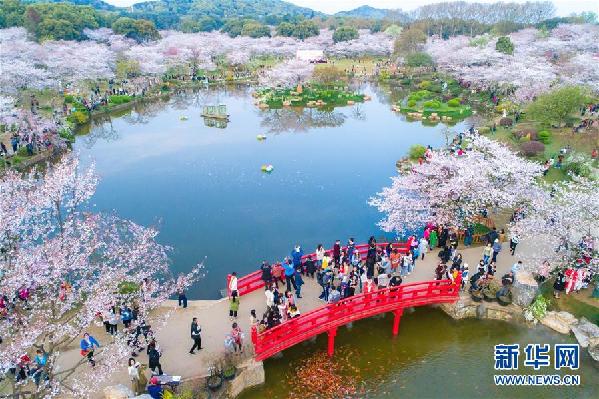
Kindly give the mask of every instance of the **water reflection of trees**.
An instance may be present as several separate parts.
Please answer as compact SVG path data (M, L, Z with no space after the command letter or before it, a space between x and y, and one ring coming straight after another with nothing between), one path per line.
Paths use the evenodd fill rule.
M105 114L95 118L93 123L87 134L85 134L83 142L86 148L90 148L94 146L98 140L108 141L116 141L120 137L118 132L115 128L112 122L112 118L109 114Z
M337 127L342 125L348 117L344 114L334 110L322 110L311 108L292 108L288 109L283 109L264 111L260 114L262 117L261 126L266 127L270 133L278 133L288 131L305 131L311 128L330 127Z

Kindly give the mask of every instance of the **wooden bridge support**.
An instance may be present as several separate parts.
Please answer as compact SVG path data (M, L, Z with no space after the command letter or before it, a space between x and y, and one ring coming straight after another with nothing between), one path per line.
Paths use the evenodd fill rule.
M397 336L399 332L399 326L401 317L403 313L403 308L399 308L399 309L393 311L394 316L393 325L393 336Z
M329 330L328 333L328 356L331 357L333 356L334 352L334 341L336 334L337 330L336 326L335 328Z

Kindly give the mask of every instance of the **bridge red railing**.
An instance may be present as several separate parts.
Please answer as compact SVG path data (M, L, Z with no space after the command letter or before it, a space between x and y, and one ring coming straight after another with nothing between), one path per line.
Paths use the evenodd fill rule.
M262 274L260 270L258 270L247 275L238 278L237 286L239 296L243 296L263 287L264 287L264 282L261 278ZM393 249L397 249L402 254L408 253L412 241L410 240L406 242L391 243ZM369 244L359 244L355 246L356 251L361 255L362 259L364 259L368 251ZM315 252L303 256L301 260L305 260L309 258L316 259L316 255ZM386 242L376 244L377 249L384 249L389 244ZM232 276L230 273L227 277L227 293L230 294L229 289L229 283ZM327 255L332 256L333 249L324 250ZM347 250L346 245L341 249Z
M336 303L320 307L265 331L257 334L256 326L252 327L251 336L255 351L255 357L257 361L266 359L281 351L326 331L329 335L329 342L328 353L332 355L337 327L344 325L353 321L373 316L377 314L394 311L393 335L397 335L399 330L399 321L404 308L433 304L453 302L459 298L460 279L454 282L450 280L439 280L413 283L362 294L346 298Z

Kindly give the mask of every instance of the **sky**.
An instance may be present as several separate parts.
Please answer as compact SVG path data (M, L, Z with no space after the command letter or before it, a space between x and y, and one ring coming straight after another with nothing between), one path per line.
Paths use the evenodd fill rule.
M411 10L425 4L437 3L442 0L286 0L289 2L302 6L308 7L321 12L329 13L333 13L344 10L350 10L363 5L368 5L378 8L400 8L404 10ZM599 11L599 0L553 0L556 10L557 15L562 16L567 16L573 13L578 13L582 11ZM119 6L126 6L143 1L141 0L103 0L108 3ZM478 0L475 2L490 3L495 2L498 0ZM509 0L513 2L524 2L527 0Z

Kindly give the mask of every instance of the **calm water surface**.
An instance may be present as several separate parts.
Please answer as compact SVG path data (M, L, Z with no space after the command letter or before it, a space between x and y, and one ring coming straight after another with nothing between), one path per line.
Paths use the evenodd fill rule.
M410 146L416 143L438 145L444 143L443 126L429 127L407 122L392 112L383 95L369 87L364 87L374 100L352 107L338 108L331 112L322 112L314 109L258 111L247 88L208 90L176 96L167 103L152 103L120 118L105 121L93 127L89 135L79 137L75 145L85 163L94 161L102 179L93 200L97 210L114 211L120 216L145 225L158 225L160 230L159 242L172 246L173 271L185 271L205 257L207 274L188 294L194 298L215 298L224 287L226 274L234 270L243 275L256 269L262 260L279 260L288 254L296 242L311 252L319 242L330 248L336 239L346 240L351 236L364 243L370 235L383 235L376 225L380 217L377 210L367 205L368 198L389 183L389 177L395 174L395 161L407 153ZM204 104L226 103L231 120L225 129L206 127L200 114ZM262 164L272 164L275 170L270 174L261 173ZM269 137L261 142L256 139L259 133Z

